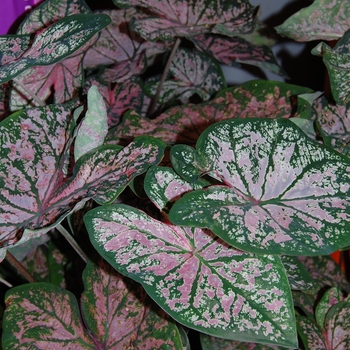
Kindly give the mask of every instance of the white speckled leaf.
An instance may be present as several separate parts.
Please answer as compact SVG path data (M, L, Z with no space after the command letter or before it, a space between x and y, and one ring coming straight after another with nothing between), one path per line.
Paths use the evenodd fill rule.
M73 176L67 176L67 160L71 139L70 134L71 130L70 123L72 104L67 105L53 105L18 112L7 118L0 125L1 157L0 170L0 246L12 245L21 239L26 228L25 240L45 232L71 212L82 206L87 199L95 197L101 200L113 200L120 189L125 188L132 179L146 171L150 165L158 164L163 156L165 145L162 141L151 137L142 137L137 139L122 150L120 146L101 146L95 151L81 156L75 167ZM43 232L36 232L40 228Z
M89 90L87 95L88 103L88 108L84 118L80 124L75 140L74 147L74 157L76 161L84 154L97 147L102 145L107 134L108 129L107 120L107 110L102 96L96 86L92 86Z
M241 252L229 246L207 230L184 228L163 223L156 220L135 208L124 205L109 205L91 210L85 215L84 220L92 243L99 253L118 271L142 284L146 291L171 317L188 327L210 334L225 338L246 341L257 341L288 346L296 346L295 321L289 286L282 264L277 256L267 255L253 255Z
M327 68L333 97L338 104L343 105L350 102L350 82L349 84L350 76L350 30L345 33L345 34L337 43L333 49L323 42L317 45L312 51L313 54L321 56ZM350 5L349 10L350 12Z
M217 179L221 179L223 185L213 186L203 190L197 190L186 194L174 204L169 214L170 221L179 225L209 228L225 241L242 250L253 252L294 255L313 255L328 254L338 249L349 245L350 195L350 162L343 156L312 141L290 121L282 119L234 119L213 124L199 137L196 147L200 164L207 164L207 168L201 170L212 174Z
M327 349L324 337L321 329L317 325L313 319L307 317L301 316L296 316L297 323L298 333L301 339L306 350L323 350Z
M340 289L336 287L332 287L326 291L317 305L315 311L315 318L318 325L321 329L325 329L325 320L328 312L333 305L338 304L338 303L343 301L343 297Z
M148 18L134 21L131 27L147 40L155 40L159 38L163 40L172 40L176 37L189 37L196 35L210 32L231 35L248 32L252 30L254 23L254 7L246 0L225 0L221 1L199 0L112 0L119 7L126 7L131 5L145 7L149 9L153 15Z
M105 15L81 14L83 15L73 15L65 18L53 24L35 37L33 43L29 49L17 59L12 61L7 64L0 67L0 83L8 81L14 78L20 73L33 66L50 65L64 59L80 48L94 36L98 32L110 23L109 17Z
M0 37L0 65L6 64L16 59L26 51L29 46L30 40L30 34L24 35L8 35Z
M250 42L244 37L230 37L208 34L201 34L191 38L191 41L195 44L198 49L206 53L217 60L219 62L226 65L239 66L239 63L243 63L259 67L268 69L276 74L283 75L283 71L279 66L270 47L263 45L256 45Z
M211 57L194 50L179 48L176 53L171 63L168 76L163 85L159 99L159 103L165 103L174 100L179 100L183 103L187 103L190 97L196 93L200 96L203 101L207 100L215 93L226 87L225 79L223 73L219 64ZM149 95L153 97L157 90L159 83L159 79L152 81L145 85L145 92Z
M281 25L275 28L278 33L292 38L297 41L327 40L326 41L336 40L342 37L345 32L350 28L350 16L349 18L350 5L349 1L337 0L315 0L310 6L303 8L288 19Z
M317 282L312 278L308 272L305 267L297 257L291 256L282 255L280 258L286 270L287 276L292 290L299 290L305 293L317 293L320 288Z

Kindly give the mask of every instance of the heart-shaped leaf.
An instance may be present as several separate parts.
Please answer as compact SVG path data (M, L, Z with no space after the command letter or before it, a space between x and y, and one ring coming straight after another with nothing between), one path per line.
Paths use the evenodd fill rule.
M349 82L350 76L350 30L345 33L345 34L337 43L333 49L329 47L326 43L319 43L312 51L313 54L321 56L327 68L333 97L338 104L342 105L350 102L350 86ZM349 27L350 25L350 19L349 21Z
M288 283L283 266L277 256L267 255L253 255L241 252L229 246L206 230L183 228L159 222L137 209L124 205L110 205L91 210L85 215L84 220L92 242L99 253L115 268L123 274L141 283L149 295L169 314L176 320L188 327L223 338L263 342L291 346L296 346L296 336L294 326L294 315Z
M217 62L210 57L195 50L191 50L179 48L176 52L169 69L170 74L163 84L159 100L160 103L166 103L173 100L179 100L183 103L187 103L190 97L197 93L203 101L207 100L216 92L226 87L225 79L221 69ZM160 78L156 81L152 81L145 85L145 93L153 97L156 93L159 83Z
M97 147L102 145L107 134L108 129L107 120L107 110L102 96L95 85L89 89L87 98L88 100L88 108L84 117L79 126L75 140L74 147L74 157L76 161L84 154Z
M175 324L169 320L166 314L151 307L150 303L141 287L127 281L106 265L96 266L89 262L83 274L84 285L85 289L81 301L81 308L84 324L81 319L77 301L71 293L53 285L45 283L27 284L11 289L6 296L6 309L4 318L3 345L7 348L28 348L32 346L48 349L93 349L100 348L113 350L129 347L152 349L183 349L179 333Z
M1 138L0 191L1 246L15 244L21 238L24 229L35 230L44 227L51 227L68 215L71 211L79 208L86 200L95 196L101 201L114 199L120 189L125 188L132 179L146 171L148 167L159 163L163 155L165 145L162 141L149 137L139 138L122 150L120 146L102 146L94 151L81 156L77 163L72 178L67 178L66 151L69 147L70 137L69 122L71 105L67 106L51 105L51 106L27 110L17 113L3 121L0 126Z
M197 227L205 227L210 229L225 241L240 249L252 252L294 255L313 255L328 254L350 244L348 232L350 215L349 195L350 161L333 150L321 146L307 138L292 122L284 119L237 119L218 122L211 126L199 137L196 147L200 164L206 164L205 173L212 173L216 179L221 179L223 185L212 186L204 190L198 190L188 193L175 203L169 214L169 220L176 224Z
M349 19L350 4L348 1L336 0L315 0L310 6L303 8L288 19L281 25L276 28L277 32L288 37L292 38L297 41L327 40L326 41L336 40L342 37L345 32L350 28L350 17Z
M215 2L207 0L173 0L169 1L149 0L112 0L117 6L124 7L131 5L145 7L151 11L155 16L151 16L145 19L136 20L132 22L132 28L147 40L174 40L175 37L189 37L200 34L212 32L227 35L232 35L251 31L253 27L255 10L247 0L224 0L220 2Z
M282 70L279 66L275 58L271 49L267 46L254 45L248 41L243 37L233 36L235 37L226 37L217 35L201 34L191 38L191 40L196 46L200 50L215 58L220 63L233 66L243 63L267 69L277 74L283 75L284 74Z

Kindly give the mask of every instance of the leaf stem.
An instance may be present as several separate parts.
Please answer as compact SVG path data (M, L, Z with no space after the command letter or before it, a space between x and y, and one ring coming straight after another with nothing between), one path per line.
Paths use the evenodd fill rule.
M39 106L45 106L45 103L34 93L23 84L22 83L21 81L15 78L12 80L33 99Z
M5 259L17 270L19 274L23 276L28 282L32 283L36 282L34 278L22 264L7 250Z
M0 282L4 284L10 288L14 287L13 286L13 285L1 277L0 278Z
M153 98L149 108L148 115L151 116L154 112L164 83L171 65L172 61L179 46L181 42L181 38L177 38L170 54L166 65L157 88L156 94L155 94L154 98Z
M88 258L87 256L77 243L69 232L60 224L58 224L55 228L61 233L73 248L82 259L86 264L88 260Z

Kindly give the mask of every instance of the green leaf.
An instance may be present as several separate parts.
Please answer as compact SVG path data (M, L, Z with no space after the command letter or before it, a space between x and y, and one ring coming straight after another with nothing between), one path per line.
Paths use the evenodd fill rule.
M7 64L0 67L0 84L12 79L27 69L33 66L44 66L53 64L67 57L76 51L92 38L98 32L110 23L110 19L107 15L83 14L79 15L73 15L58 21L36 36L31 47L17 59L12 61Z
M350 4L348 1L338 0L315 0L310 6L303 8L288 19L281 25L276 28L277 32L282 35L292 38L297 41L327 40L326 41L336 40L342 37L345 32L350 28L350 17L349 19Z
M350 30L345 33L345 34L337 43L333 49L329 47L326 43L319 43L312 51L312 53L322 57L327 69L329 76L332 94L337 104L343 105L350 102L350 82L349 84L350 76Z
M349 229L350 209L349 200L350 162L336 152L319 145L308 138L290 121L282 119L235 119L216 123L208 128L202 133L197 142L197 156L200 164L207 164L205 171L223 182L220 186L211 186L203 190L197 190L186 194L174 204L169 213L169 220L175 224L195 227L208 228L225 241L239 249L252 252L294 255L313 255L328 254L349 244Z
M277 256L267 255L254 255L241 252L229 246L206 230L184 228L160 222L134 208L124 205L111 205L93 209L86 214L84 220L92 243L96 249L112 266L123 274L142 284L148 294L174 319L185 326L219 337L244 341L255 341L292 347L297 345L295 331L294 314L288 282L282 264ZM176 185L176 178L166 187L171 192L168 197L172 198ZM155 176L160 183L163 178Z
M88 100L88 108L84 118L79 126L74 146L74 157L76 161L84 154L97 147L102 145L108 130L106 105L105 104L102 96L95 85L89 89L87 98Z

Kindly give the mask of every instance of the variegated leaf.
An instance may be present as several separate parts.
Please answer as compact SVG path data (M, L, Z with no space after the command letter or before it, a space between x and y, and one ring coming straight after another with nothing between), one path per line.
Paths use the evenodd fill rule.
M29 13L24 20L20 25L17 31L17 34L25 35L30 34L34 34L40 31L63 18L76 14L87 14L91 12L84 0L52 0L48 1L43 1L37 6L33 9Z
M29 33L24 35L14 35L0 36L0 65L3 65L15 60L27 50L29 46L30 42L30 37Z
M202 350L282 350L287 348L278 346L261 344L255 343L251 343L228 340L215 337L211 336L201 333L200 336L200 341Z
M36 35L30 48L23 53L20 57L0 67L0 83L8 81L12 79L25 70L33 66L50 65L62 60L76 51L84 45L98 32L110 23L109 17L105 15L91 15L86 14L82 15L73 15L63 19L55 23L42 32Z
M252 117L273 118L288 118L293 115L297 101L296 95L311 92L310 89L289 84L257 80L255 81L250 81L238 87L226 89L220 92L215 99L198 105L191 105L178 106L171 108L153 120L142 118L135 113L129 113L125 115L120 125L111 132L110 137L131 139L140 135L150 135L161 138L164 141L170 143L183 143L191 145L195 144L200 134L210 125L216 122L237 117L244 118Z
M313 319L308 318L304 316L297 316L297 323L298 333L301 339L306 350L323 350L327 349L327 345L326 345L322 330L316 324Z
M97 344L105 349L125 349L129 348L144 349L167 349L182 350L182 344L179 332L174 322L171 321L168 315L161 311L152 304L147 295L141 286L123 277L107 264L100 263L97 267L89 261L83 275L84 285L84 292L81 299L81 307L86 327L89 329L89 333Z
M325 144L345 155L349 156L350 150L350 104L342 105L331 103L324 97L321 97L313 102L311 116L316 122Z
M218 61L223 64L234 66L243 63L267 69L277 74L283 75L284 73L278 64L271 49L267 46L254 45L248 41L243 37L236 36L232 37L226 37L217 35L201 34L191 38L191 41L195 44L198 49L213 57Z
M239 33L245 33L252 30L254 23L254 8L247 0L224 0L220 2L216 2L205 0L130 0L112 0L117 6L126 7L131 5L145 7L154 15L145 19L135 20L132 24L132 28L147 40L155 40L159 38L163 40L172 40L176 37L189 37L200 34L213 32L228 35L233 35Z
M167 51L168 45L161 42L155 43L142 39L138 34L129 29L129 24L132 18L139 19L148 16L136 8L129 8L131 9L111 10L98 11L97 13L102 13L108 15L112 21L110 25L101 31L101 35L97 41L87 52L84 58L84 68L95 68L101 66L110 66L101 73L103 80L110 82L118 82L125 81L132 76L139 74L145 69L146 64L146 60L157 54Z
M139 113L141 113L144 95L141 85L141 78L134 76L124 82L119 84L115 84L111 89L110 84L103 84L95 77L88 77L85 88L87 89L90 86L97 86L103 98L107 108L108 127L112 128L118 125L122 116L129 110L133 110Z
M124 205L110 205L91 210L85 215L84 219L91 241L99 253L115 268L123 274L141 283L149 295L174 319L188 327L220 337L245 341L257 341L288 346L292 347L296 345L296 339L293 307L288 283L283 266L277 256L267 255L253 255L241 252L229 246L206 230L183 228L159 222L135 208Z
M319 284L312 278L308 272L305 267L297 257L291 256L282 255L281 260L286 270L287 276L292 290L299 290L305 293L317 293L320 288Z
M170 209L169 218L174 224L209 228L225 241L239 249L252 252L294 255L314 255L327 254L349 245L350 193L350 162L338 153L319 145L308 138L290 121L283 119L234 119L213 124L199 137L196 147L200 164L206 164L205 173L213 174L216 179L221 179L222 185L211 186L204 190L197 190L186 194Z
M325 325L325 320L328 312L332 306L339 303L343 301L343 297L340 289L336 287L333 287L326 291L317 305L315 312L315 316L317 324L319 325L321 329L324 329Z
M350 4L348 1L338 0L315 0L310 6L303 8L288 19L281 25L275 28L278 33L292 38L297 41L304 41L323 40L327 41L336 40L342 37L346 31L350 29L350 16L349 18Z
M350 285L346 278L346 277L340 266L329 256L317 256L313 257L298 257L314 280L319 284L320 288L330 287L334 286L338 286L341 290L347 293L350 293Z
M293 302L295 308L300 310L302 314L313 320L314 318L314 313L317 302L318 297L317 294L307 294L303 292L295 290L292 290Z
M14 244L22 237L23 231L27 228L27 240L31 233L39 235L45 232L35 232L35 230L43 228L47 230L60 221L73 210L77 210L88 199L94 197L100 200L114 200L119 190L125 188L132 179L146 171L148 167L159 163L163 155L165 145L161 140L145 137L136 140L121 151L121 146L102 146L95 151L82 156L76 165L73 176L69 178L67 174L66 163L66 150L69 146L70 135L69 131L70 110L72 106L51 105L51 106L27 110L17 113L3 121L0 126L1 136L0 195L0 204L1 246Z
M76 162L82 155L103 144L108 131L106 106L102 96L95 85L89 89L87 96L88 108L84 117L84 118L80 124L76 136L74 146L74 156Z
M41 349L64 350L62 349L90 350L95 349L95 345L88 333L84 328L83 323L80 317L78 304L73 294L58 287L47 283L37 283L33 284L25 284L11 289L5 297L6 309L3 322L3 346L7 349L29 349L33 347Z
M203 101L207 100L215 93L226 87L225 79L221 68L217 62L210 57L195 50L179 48L176 52L169 69L169 75L162 87L161 93L159 97L159 103L166 103L174 100L178 100L183 103L187 103L192 95L198 94ZM145 85L145 92L149 95L153 97L156 93L159 83L160 78L155 81L153 79Z
M337 43L333 49L329 47L326 43L319 43L312 51L313 54L321 56L327 68L329 76L332 94L337 104L343 105L350 102L350 85L349 81L350 77L350 30L348 30L342 38ZM349 21L349 27L350 25L350 19ZM350 12L350 5L349 10Z

